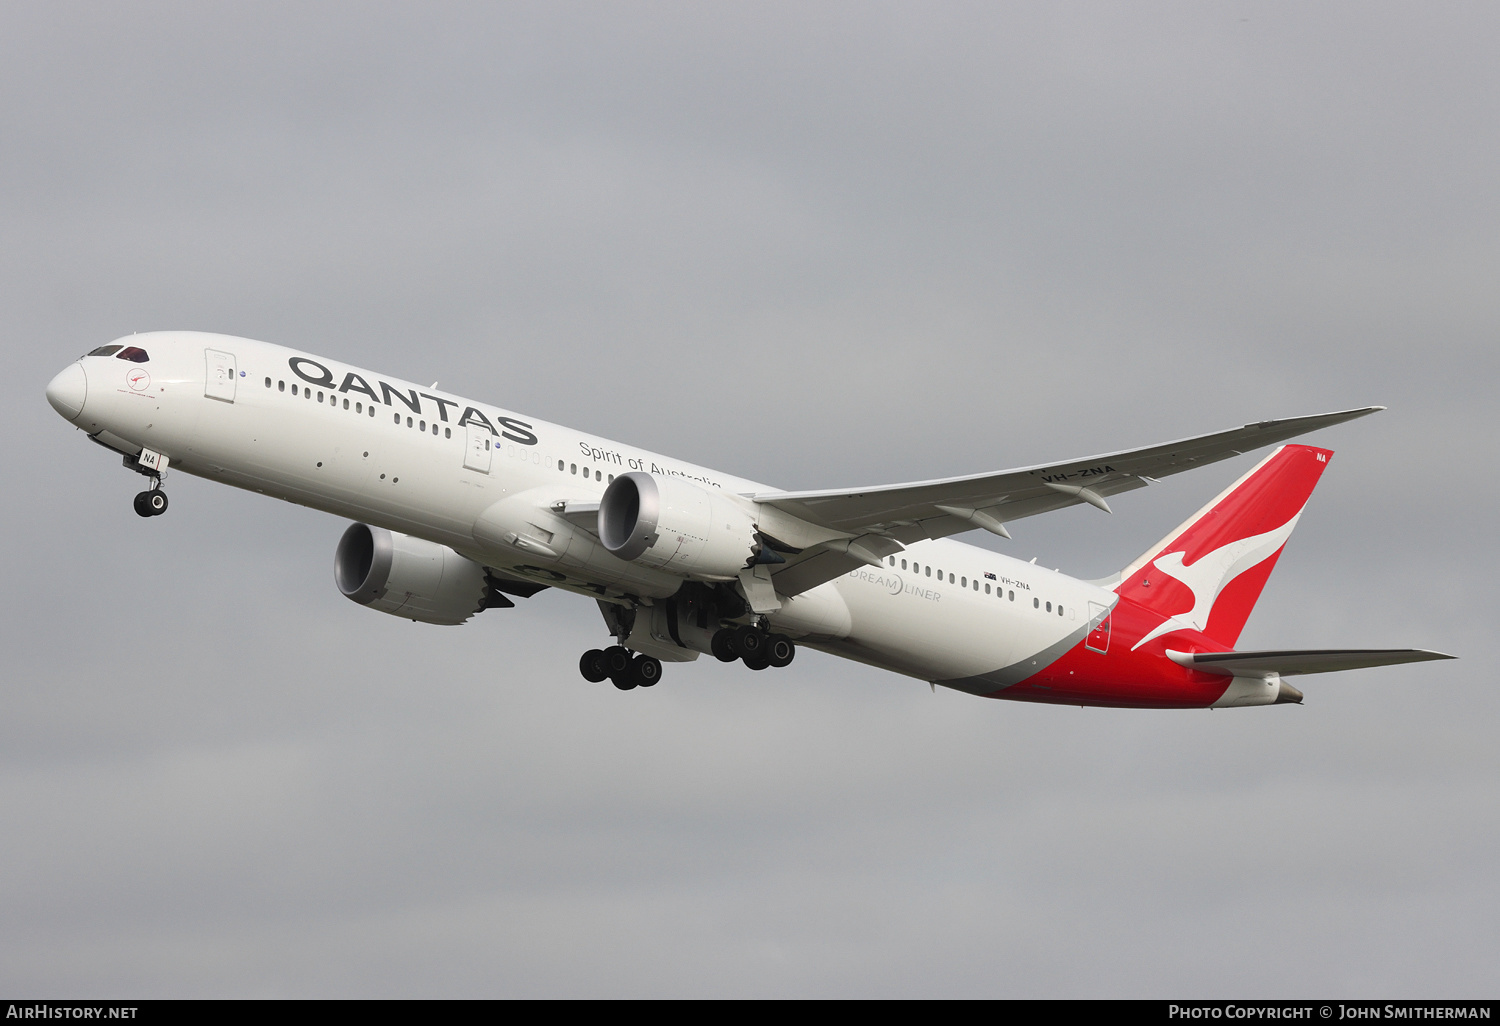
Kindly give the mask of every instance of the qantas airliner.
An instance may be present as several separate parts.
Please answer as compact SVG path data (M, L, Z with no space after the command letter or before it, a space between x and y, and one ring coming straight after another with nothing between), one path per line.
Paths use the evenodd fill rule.
M1236 651L1233 645L1332 453L1308 445L1282 445L1171 533L1110 578L1088 582L952 539L976 528L1009 538L1006 523L1083 502L1109 512L1108 498L1172 475L1375 412L1378 407L1265 422L1145 448L971 476L853 489L785 491L318 356L258 341L194 331L130 335L84 355L49 382L46 397L57 412L150 481L134 502L142 518L163 514L169 502L161 486L169 467L352 519L334 554L334 582L346 597L376 610L429 624L453 625L551 586L595 600L614 644L581 655L582 677L626 690L655 685L665 662L689 662L703 653L756 670L789 665L801 645L975 695L1032 702L1146 708L1228 707L1302 702L1288 676L1452 657L1422 649Z

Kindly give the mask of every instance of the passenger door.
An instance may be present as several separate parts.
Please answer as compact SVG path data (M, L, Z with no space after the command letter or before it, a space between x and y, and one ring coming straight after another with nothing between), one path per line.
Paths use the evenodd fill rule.
M210 349L205 350L206 364L205 396L228 403L234 403L237 373L234 354Z
M464 464L465 468L486 474L490 473L493 450L491 432L485 427L470 421L466 426L467 433Z
M1089 631L1086 637L1085 646L1089 650L1103 654L1107 653L1109 644L1111 630L1110 617L1110 607L1091 601L1089 605L1090 616Z

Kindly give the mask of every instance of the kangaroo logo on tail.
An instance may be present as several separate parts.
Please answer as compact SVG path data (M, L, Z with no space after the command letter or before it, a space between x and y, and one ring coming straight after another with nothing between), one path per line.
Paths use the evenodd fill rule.
M1331 455L1328 450L1290 444L1275 451L1121 572L1117 594L1150 617L1146 622L1157 624L1130 647L1132 651L1163 635L1188 629L1230 646L1235 643L1279 555L1297 523Z
M1184 564L1184 551L1175 551L1154 560L1152 565L1187 586L1192 592L1195 600L1192 609L1185 613L1170 616L1133 646L1132 651L1159 636L1181 629L1204 631L1216 600L1225 587L1238 576L1263 562L1281 548L1294 529L1301 515L1300 511L1282 526L1266 533L1234 541L1206 554L1191 564Z

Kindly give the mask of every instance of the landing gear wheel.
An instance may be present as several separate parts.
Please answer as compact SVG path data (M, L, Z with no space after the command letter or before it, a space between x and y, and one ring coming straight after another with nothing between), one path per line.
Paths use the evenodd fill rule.
M761 652L754 655L747 655L743 657L744 664L751 670L759 671L767 668L770 664L765 653Z
M639 655L633 660L631 668L631 679L635 685L642 687L652 687L661 679L662 667L660 661L651 656Z
M734 636L735 632L732 628L722 628L712 636L711 643L712 654L720 661L726 663L735 661L738 657L735 650Z
M134 511L143 518L155 515L149 503L149 499L151 492L144 491L137 494L133 501Z
M603 655L608 676L619 690L628 690L637 686L637 682L632 679L632 654L622 646L615 645L603 651Z
M147 504L151 511L151 515L160 515L167 511L168 500L165 492L158 489L153 489L145 493Z
M770 666L780 668L788 665L794 660L796 649L794 643L784 635L772 634L768 640L765 652L767 660Z
M609 677L609 670L605 654L602 650L593 649L584 653L580 660L579 666L581 675L588 681L592 683L600 683Z
M759 655L764 649L766 642L766 636L754 626L745 625L738 628L735 632L734 637L735 649L739 655L747 660L753 656Z

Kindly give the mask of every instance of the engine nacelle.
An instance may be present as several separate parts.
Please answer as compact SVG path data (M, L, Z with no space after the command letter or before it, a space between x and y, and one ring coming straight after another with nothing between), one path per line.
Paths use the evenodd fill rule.
M680 479L658 477L638 471L618 476L605 491L598 514L599 537L604 547L615 556L682 576L711 580L732 580L756 553L758 544L753 516L728 496Z
M355 522L346 530L338 545L335 558L335 580L341 592L350 599L377 610L413 620L442 625L460 625L486 606L490 591L483 568L447 546Z

